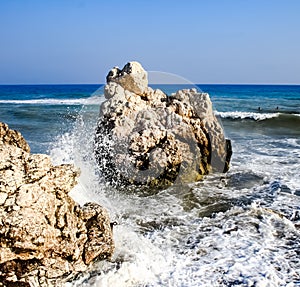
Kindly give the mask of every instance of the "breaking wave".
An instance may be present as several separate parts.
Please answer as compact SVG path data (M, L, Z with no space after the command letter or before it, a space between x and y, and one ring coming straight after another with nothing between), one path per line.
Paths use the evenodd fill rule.
M50 98L36 99L16 100L0 100L0 104L15 104L42 105L97 105L101 104L104 100L105 98L98 95L94 96L82 98L68 99Z
M283 112L271 112L267 113L251 112L242 112L238 111L230 112L223 112L215 111L215 115L218 116L223 119L230 119L234 120L239 119L247 119L256 121L260 121L277 118L286 119L296 119L300 117L300 114L295 112L295 111L291 112L287 111Z
M239 119L248 119L258 121L279 117L280 113L262 113L244 112L237 112L239 111L231 112L221 112L215 111L215 113L216 115L222 117L220 118L234 119L232 120Z

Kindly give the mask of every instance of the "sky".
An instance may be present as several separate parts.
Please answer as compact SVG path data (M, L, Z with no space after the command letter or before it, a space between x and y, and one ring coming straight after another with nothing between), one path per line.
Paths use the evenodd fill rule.
M129 0L125 1L117 0L109 1L91 0L0 0L0 84L38 84L89 83L93 84L104 83L106 74L114 66L122 67L129 61L139 61L146 70L172 73L183 77L194 83L229 83L300 84L300 1L296 0L197 0L174 1L164 0Z

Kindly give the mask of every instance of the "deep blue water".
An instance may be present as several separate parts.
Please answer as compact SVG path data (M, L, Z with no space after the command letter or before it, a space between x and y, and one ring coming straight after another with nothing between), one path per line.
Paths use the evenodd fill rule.
M46 152L51 141L60 134L69 130L83 106L93 104L102 97L103 90L102 85L1 85L0 90L0 120L7 123L13 128L21 131L32 147L32 152ZM197 89L209 93L217 114L221 119L228 135L238 130L242 133L259 131L259 133L276 135L281 137L288 136L298 137L300 133L300 86L286 85L216 85L198 84ZM160 88L169 95L181 88L191 88L191 85L152 85L153 88Z
M300 113L300 85L198 85L202 90L209 93L217 110L224 111L247 111L256 112L260 107L260 112L278 112L278 111L286 113Z
M76 119L81 108L89 99L93 100L92 96L102 85L4 85L0 87L0 120L8 124L12 128L21 131L24 136L29 143L31 147L32 152L43 153L48 151L49 146L56 137L70 130L72 124Z

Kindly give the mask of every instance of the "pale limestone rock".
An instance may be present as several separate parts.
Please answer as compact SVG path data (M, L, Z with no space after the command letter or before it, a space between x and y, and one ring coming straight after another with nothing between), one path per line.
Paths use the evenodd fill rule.
M122 70L121 70L116 67L109 72L107 76L107 81L108 87L105 88L106 93L105 94L106 98L112 97L114 95L118 93L118 88L112 83L116 83L125 89L138 95L140 95L144 93L148 86L148 82L147 73L143 68L140 63L136 62L129 62L124 66ZM114 94L110 93L115 90Z
M20 132L14 130L10 130L6 124L1 123L0 126L0 138L2 142L10 145L18 147L22 150L29 153L30 152L30 148L28 144L22 136Z
M225 139L222 127L213 113L212 104L208 94L199 92L195 89L180 90L173 94L168 96L158 89L154 90L147 86L147 74L138 62L129 62L122 70L115 68L110 71L107 77L107 84L105 88L105 96L107 100L100 106L100 114L95 137L95 154L100 169L105 178L114 185L124 185L131 184L152 186L194 181L200 179L211 171L227 172L231 155L231 146L230 141Z
M80 171L72 165L53 166L49 157L45 155L29 153L30 148L19 132L10 130L7 125L0 123L0 286L60 286L64 281L65 275L71 276L81 271L85 271L90 263L97 259L104 259L111 256L114 248L109 218L106 210L97 204L90 203L80 207L67 195L75 183Z
M8 194L4 192L0 192L0 205L4 204L4 203L6 200L8 196Z

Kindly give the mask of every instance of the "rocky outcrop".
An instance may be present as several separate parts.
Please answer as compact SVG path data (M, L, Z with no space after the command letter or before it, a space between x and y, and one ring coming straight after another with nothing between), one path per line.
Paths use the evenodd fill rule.
M167 95L158 89L154 90L148 86L147 73L138 62L130 62L121 70L115 67L109 72L104 92L106 100L100 107L100 114L95 137L95 156L101 171L106 180L115 185L126 185L130 184L156 186L170 184L176 182L187 182L199 180L211 171L224 172L228 171L231 154L231 146L230 141L225 139L222 127L213 113L212 105L208 93L200 93L195 89L180 90L171 95Z
M66 165L52 166L49 156L40 154L30 154L30 148L19 132L10 130L6 124L0 123L0 286L58 286L68 278L78 272L86 270L89 264L96 259L104 259L111 256L114 248L109 218L106 210L94 203L89 203L81 207L68 196L68 192L75 186L79 171L72 165Z

